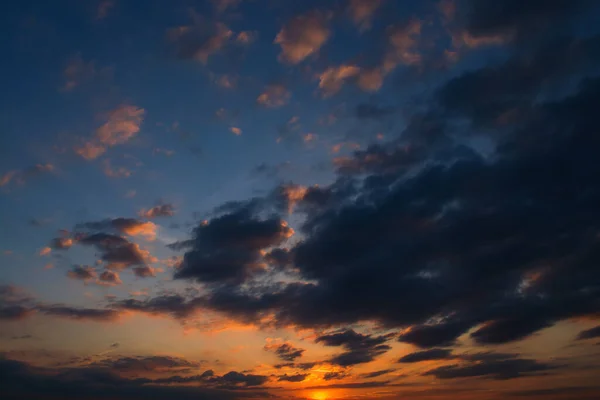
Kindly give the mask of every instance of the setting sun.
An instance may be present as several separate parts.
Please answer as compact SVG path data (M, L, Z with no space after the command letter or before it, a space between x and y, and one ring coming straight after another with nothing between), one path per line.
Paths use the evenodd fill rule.
M318 391L320 392L315 392L313 393L311 398L315 400L327 400L329 397L327 393L328 392Z

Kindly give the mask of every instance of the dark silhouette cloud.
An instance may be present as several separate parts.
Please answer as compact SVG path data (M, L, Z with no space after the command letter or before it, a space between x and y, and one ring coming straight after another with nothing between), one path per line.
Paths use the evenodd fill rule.
M395 369L387 369L383 370L380 370L362 374L359 376L364 379L370 379L385 375L396 371Z
M265 350L274 352L280 360L292 362L298 358L302 357L302 356L305 351L304 349L298 348L288 343L284 343L279 345L275 344L269 344L264 347Z
M35 367L22 362L0 357L0 383L3 389L3 398L13 400L26 398L33 399L60 398L70 400L85 398L109 398L117 400L134 399L171 399L175 398L184 400L215 399L266 398L271 396L267 393L248 390L239 391L240 388L252 388L266 382L267 378L254 375L246 375L232 371L222 376L215 376L211 371L195 377L196 381L188 380L186 382L200 382L205 386L160 386L156 384L185 382L186 378L177 377L153 379L143 378L124 378L108 369L100 367L88 367L51 369Z
M363 363L367 363L374 360L378 356L383 354L392 348L385 343L389 340L389 336L374 336L358 333L353 330L346 330L339 332L323 335L316 338L314 342L321 343L327 346L343 347L346 351L333 357L329 362L342 366L350 366Z
M305 380L308 375L309 374L301 374L291 375L283 374L285 375L278 376L277 379L278 381L297 382L301 382Z
M478 354L462 356L463 360L469 361L465 364L461 364L447 365L435 368L424 373L425 376L434 376L439 379L451 379L473 377L484 377L499 380L505 380L528 376L543 374L550 372L558 367L558 365L539 362L535 360L520 358L519 356L511 354L489 353L482 353Z
M595 338L600 337L600 326L596 326L598 327L591 328L580 332L577 337L578 340L583 340Z
M441 349L436 348L408 354L402 357L397 361L400 363L416 363L424 361L438 360L442 360L449 359L453 358L452 350L448 349Z

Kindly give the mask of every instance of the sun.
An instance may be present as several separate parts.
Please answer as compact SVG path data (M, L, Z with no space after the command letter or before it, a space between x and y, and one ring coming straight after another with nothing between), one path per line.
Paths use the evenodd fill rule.
M322 391L318 391L320 392L313 392L311 398L314 400L327 400L329 397L327 393Z

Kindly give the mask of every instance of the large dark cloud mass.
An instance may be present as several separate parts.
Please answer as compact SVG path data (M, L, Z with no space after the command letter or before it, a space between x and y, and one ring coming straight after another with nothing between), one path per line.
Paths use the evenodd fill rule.
M0 357L0 385L2 389L2 398L12 400L28 398L27 399L57 398L73 400L84 398L113 399L117 400L134 399L154 399L159 400L174 399L215 399L266 398L271 396L265 392L249 391L240 391L239 389L259 386L265 383L269 378L257 375L248 375L233 371L218 377L211 370L197 376L187 377L174 376L167 378L150 379L146 378L125 378L115 373L112 369L100 366L54 369L35 367L22 362ZM192 381L202 386L169 386L164 384L173 383L191 383Z
M561 19L560 35L530 35L529 52L516 45L507 47L507 58L495 65L487 65L464 72L439 85L426 110L409 117L406 129L388 143L377 144L336 161L338 179L329 186L302 188L288 184L260 202L230 203L220 208L222 214L197 227L176 278L191 278L204 283L219 283L194 303L245 321L257 321L269 314L278 324L308 327L338 327L363 321L375 321L388 328L405 328L397 339L423 348L452 345L458 337L470 331L470 338L478 344L499 344L523 339L560 321L583 316L597 318L600 308L600 283L597 226L600 220L597 204L600 200L600 164L595 161L600 145L596 105L600 103L600 39L592 33L572 33L568 21L575 20L592 3L555 1L511 2L466 2L465 28L472 36L508 35L525 37L529 26L540 32ZM361 335L350 331L316 339L328 346L342 346L346 351L330 361L342 366L370 361L387 350L386 339L371 337L337 343L334 338ZM274 257L260 257L261 251L281 244L290 231L277 216L262 217L270 202L274 210L289 210L290 206L305 216L298 240L293 246L268 253ZM285 266L302 281L257 282L253 279L264 264ZM380 116L389 112L360 104L356 110L361 117Z

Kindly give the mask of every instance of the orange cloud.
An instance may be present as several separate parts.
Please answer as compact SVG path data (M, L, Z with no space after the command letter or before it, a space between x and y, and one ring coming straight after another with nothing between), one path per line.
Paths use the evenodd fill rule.
M149 240L155 240L157 233L157 225L150 221L140 222L134 224L124 225L122 228L122 232L130 236L140 236L144 237Z
M391 30L388 38L390 47L384 59L383 66L383 71L388 74L400 64L409 65L419 64L422 58L420 53L416 50L417 40L421 33L422 24L420 20L416 19L412 19L409 23L402 27Z
M372 20L375 13L383 3L383 0L350 0L348 4L348 11L352 20L357 27L362 31L369 29L371 26Z
M41 249L39 253L40 256L46 256L50 254L52 250L50 247L45 247Z
M44 173L48 173L54 171L55 167L51 164L37 164L32 167L27 168L20 170L15 170L9 171L0 177L0 187L10 184L12 182L19 184L24 184L28 180L37 176Z
M360 68L353 65L341 65L337 67L331 67L322 72L318 77L319 79L319 88L321 89L324 96L330 96L336 93L340 90L347 79L354 77L359 74Z
M113 8L115 4L114 0L102 0L98 5L96 13L96 18L99 20L106 18L111 9Z
M166 35L177 47L176 52L179 57L185 59L193 59L202 63L207 64L210 57L220 51L227 46L234 34L224 23L217 23L213 25L203 24L177 27L169 30Z
M90 160L97 158L101 155L110 147L126 143L139 132L144 118L145 109L130 105L121 105L109 113L107 120L104 124L97 129L92 139L81 146L75 148L75 152L84 158Z
M268 85L263 92L259 95L257 99L257 103L263 106L273 108L280 107L284 105L288 102L291 95L285 86L280 84L276 84L272 85Z
M279 60L289 64L297 64L301 62L309 56L318 52L320 48L324 45L330 36L330 30L327 25L329 17L316 11L311 12L293 17L280 31L276 37L274 43L280 45L281 49Z
M230 131L233 133L238 136L242 134L242 130L240 128L236 127L232 127L231 126Z

